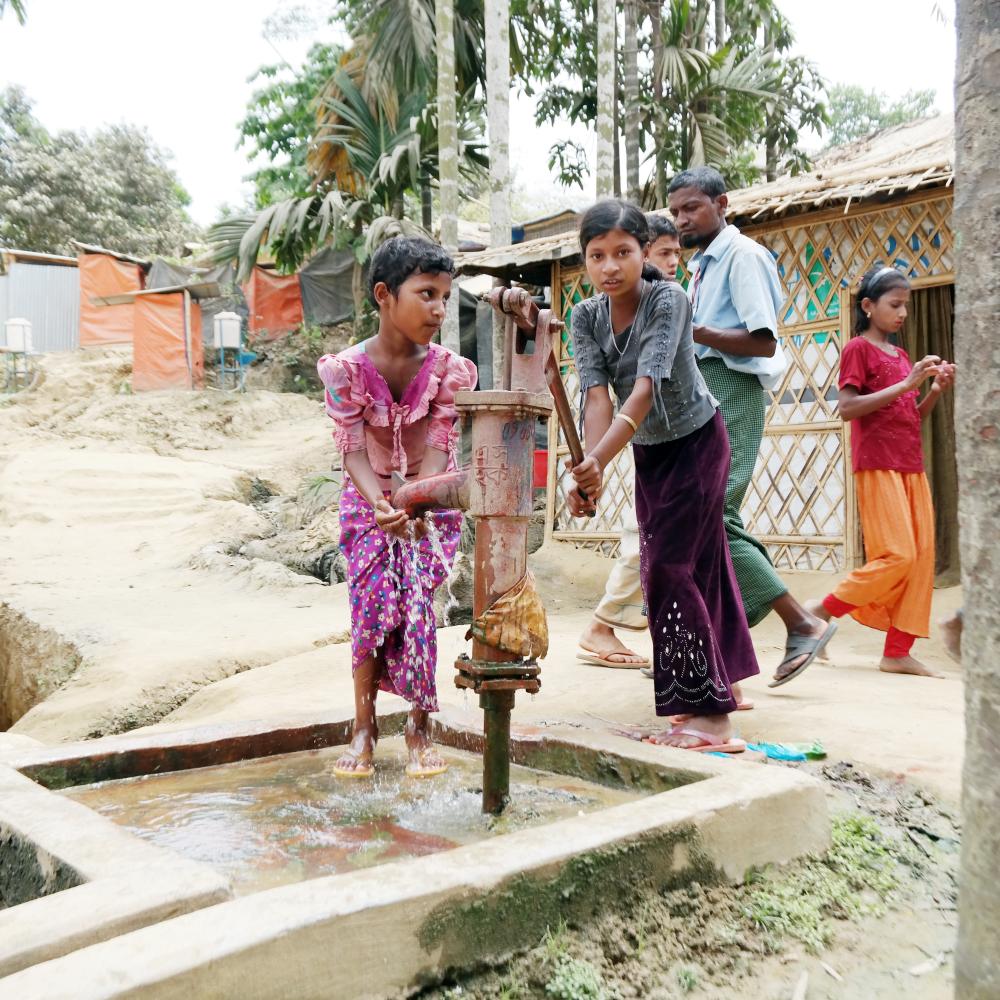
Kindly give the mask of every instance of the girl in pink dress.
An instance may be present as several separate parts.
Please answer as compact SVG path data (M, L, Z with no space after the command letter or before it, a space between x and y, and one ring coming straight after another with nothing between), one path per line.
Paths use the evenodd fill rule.
M352 742L335 764L334 773L346 777L370 777L378 734L375 706L378 689L396 693L412 704L406 727L409 776L424 777L443 772L447 765L430 743L428 713L438 710L435 680L437 639L432 596L445 577L459 542L461 515L457 510L431 515L440 547L427 538L427 525L392 507L389 498L393 470L410 480L429 477L456 467L456 392L473 388L477 377L473 363L430 341L441 327L451 292L453 262L441 247L421 238L396 237L383 244L372 257L369 288L380 315L379 332L367 341L319 360L318 370L325 387L326 410L335 423L334 435L347 475L340 503L341 547L347 561L352 623L352 658L356 710Z

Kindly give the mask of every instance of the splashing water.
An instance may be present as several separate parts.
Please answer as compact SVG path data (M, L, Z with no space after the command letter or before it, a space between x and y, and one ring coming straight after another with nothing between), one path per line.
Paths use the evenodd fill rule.
M212 866L230 878L237 896L282 884L439 852L493 836L630 801L638 797L635 792L606 788L577 778L512 766L512 804L501 818L482 815L481 809L481 757L439 746L450 767L444 775L424 783L404 777L406 750L400 737L379 742L374 780L339 779L332 774L332 765L344 748L337 747L72 788L61 792L102 814L142 838Z
M457 549L453 560L448 560L442 546L438 528L429 514L425 520L427 527L427 535L433 551L445 569L445 587L447 598L442 615L445 626L451 625L451 613L459 607L460 603L453 591L453 569L461 557Z

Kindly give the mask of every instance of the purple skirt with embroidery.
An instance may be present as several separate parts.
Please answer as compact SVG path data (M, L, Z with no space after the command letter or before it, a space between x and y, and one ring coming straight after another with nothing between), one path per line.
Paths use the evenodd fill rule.
M435 677L437 657L436 628L432 599L437 588L444 581L459 544L462 514L458 511L435 512L429 515L437 532L442 552L449 565L444 565L427 536L415 543L391 536L377 526L372 508L347 478L340 498L340 548L347 562L352 634L352 664L355 671L369 656L377 655L381 664L380 689L397 694L419 708L435 712L438 708Z
M730 464L730 446L724 419L718 411L703 427L677 440L655 445L634 445L636 510L640 531L640 570L652 640L656 713L662 715L689 713L700 715L725 714L737 709L731 684L760 672L730 557L722 510Z

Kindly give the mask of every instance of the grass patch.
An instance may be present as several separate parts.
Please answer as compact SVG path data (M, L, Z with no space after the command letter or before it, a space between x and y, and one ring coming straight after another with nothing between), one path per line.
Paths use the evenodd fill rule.
M830 942L833 932L830 919L855 919L885 913L884 899L899 885L896 869L903 856L900 848L886 838L874 820L865 816L852 814L834 817L831 848L825 856L807 859L796 872L775 875L769 871L753 873L748 881L749 892L742 905L743 917L757 930L763 932L770 951L777 951L784 937L800 941L812 953L818 953Z
M675 976L678 986L684 994L690 993L697 988L699 981L699 970L696 966L683 965L676 967Z

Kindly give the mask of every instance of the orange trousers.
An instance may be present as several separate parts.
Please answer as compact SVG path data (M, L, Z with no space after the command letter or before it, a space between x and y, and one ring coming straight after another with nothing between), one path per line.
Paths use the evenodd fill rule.
M929 631L935 560L934 517L929 485L925 473L902 473L890 470L863 470L854 474L866 557L865 565L853 571L831 592L831 605L849 605L849 613L862 624L882 631L906 633L910 636L928 637Z

